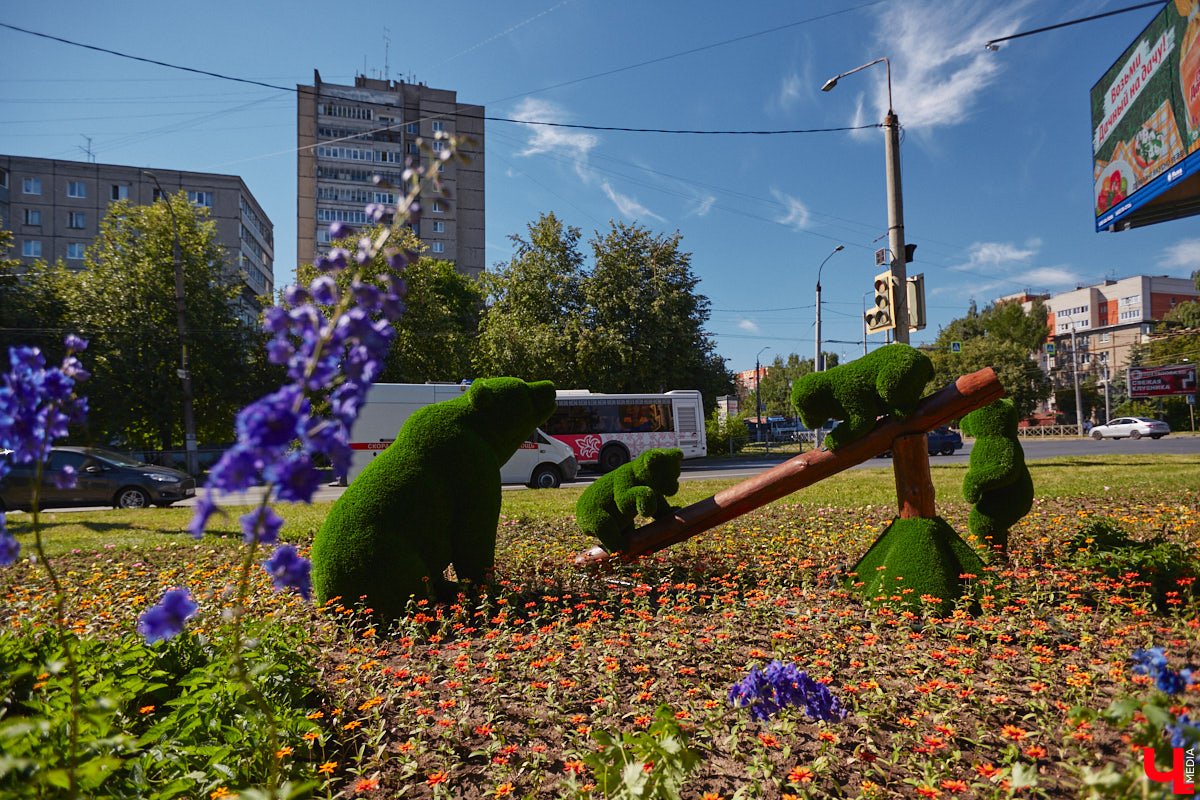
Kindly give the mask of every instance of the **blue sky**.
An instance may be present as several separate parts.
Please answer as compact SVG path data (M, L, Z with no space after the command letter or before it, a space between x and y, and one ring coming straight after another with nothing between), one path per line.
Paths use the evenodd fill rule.
M0 22L151 59L286 86L311 82L315 67L327 82L352 83L355 72L414 80L456 91L461 102L484 104L489 116L607 126L712 130L816 129L878 124L887 106L887 74L882 63L843 79L829 94L819 90L828 78L880 57L890 58L894 106L900 120L906 239L919 247L909 271L925 273L930 326L912 341L929 341L969 304L1024 290L1053 291L1142 273L1185 277L1200 266L1200 224L1193 218L1117 233L1094 233L1089 89L1157 12L1150 8L1020 39L989 52L984 41L1137 3L952 0L819 0L733 4L701 0L529 0L331 4L310 2L61 2L7 5ZM861 311L887 229L882 129L771 136L684 136L541 128L489 121L486 142L487 264L511 258L509 237L548 210L590 235L613 219L638 222L659 232L679 231L713 311L708 328L735 371L793 352L812 357L816 267L841 243L822 271L822 326L826 349L850 357L862 351ZM295 264L295 94L184 73L0 29L0 153L85 160L86 139L99 162L240 174L275 223L277 285L291 281Z

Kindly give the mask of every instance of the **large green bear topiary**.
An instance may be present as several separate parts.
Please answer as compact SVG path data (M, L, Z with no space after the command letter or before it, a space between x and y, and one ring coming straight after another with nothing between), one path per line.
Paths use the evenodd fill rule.
M370 462L331 509L314 542L311 555L313 587L319 603L338 595L353 603L361 597L386 621L400 618L412 596L425 598L443 584L442 571L452 563L459 578L475 582L487 581L494 566L496 532L501 502L500 468L555 409L555 386L550 382L526 383L513 377L476 380L463 396L419 409L404 424L393 444Z
M966 415L961 422L962 433L975 438L969 457L969 467L963 483L963 494L966 500L974 505L968 520L969 531L986 547L1001 558L1007 557L1008 529L1030 511L1033 502L1034 488L1017 433L1018 414L1011 400L1002 399Z
M608 552L618 552L627 547L637 515L658 519L670 514L672 507L665 497L678 493L683 452L677 449L647 451L631 462L623 465L593 482L579 498L576 508L576 521L583 532L599 539Z
M884 602L915 610L933 611L945 616L953 609L955 601L968 590L968 575L980 576L984 565L977 553L940 517L928 518L896 518L880 536L855 567L849 583L860 589L868 602Z
M932 362L925 354L905 344L895 343L878 349L851 362L820 373L809 373L796 381L791 400L806 427L816 429L823 427L832 419L841 419L841 424L824 439L826 448L836 449L861 437L871 430L879 416L889 413L902 418L912 413L934 373Z

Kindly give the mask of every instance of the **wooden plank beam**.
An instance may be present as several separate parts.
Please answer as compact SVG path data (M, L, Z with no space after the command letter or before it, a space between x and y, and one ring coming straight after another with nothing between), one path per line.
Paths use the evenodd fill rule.
M618 555L625 558L633 558L673 545L869 459L893 447L897 439L918 434L925 457L925 478L930 475L924 433L1003 397L1004 391L993 369L987 368L965 376L921 401L914 413L904 420L885 417L865 436L835 451L816 449L799 455L704 500L676 511L672 518L652 522L634 531L628 548ZM612 555L597 545L574 558L577 566L599 563ZM914 516L932 507L931 484L928 505L920 496L911 500Z

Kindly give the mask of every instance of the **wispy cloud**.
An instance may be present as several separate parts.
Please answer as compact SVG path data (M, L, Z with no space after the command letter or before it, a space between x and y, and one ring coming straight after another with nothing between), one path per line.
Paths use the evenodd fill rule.
M691 213L696 216L703 217L707 215L714 205L717 199L715 195L708 194L699 199L698 205Z
M971 116L981 93L999 79L1005 61L982 47L984 41L1016 33L1032 0L1004 4L1001 8L971 0L922 0L884 6L875 33L878 50L892 54L890 60L894 106L903 126L911 131L959 124ZM869 91L875 111L867 117L881 119L888 108L888 83L880 77Z
M1181 271L1186 275L1190 275L1192 271L1200 269L1200 238L1182 240L1165 249L1158 262L1158 266L1173 270Z
M529 134L525 148L517 154L525 157L541 154L554 154L565 155L574 161L576 171L583 180L587 181L590 176L587 169L588 153L599 144L599 138L594 134L570 129L541 126L528 126ZM557 104L538 98L525 98L512 111L516 119L560 123L570 121L566 110Z
M738 329L750 334L757 334L761 333L761 330L757 323L749 319L742 319L737 324Z
M797 71L791 70L781 78L779 86L775 94L771 99L768 105L768 110L774 110L789 111L795 108L804 95L804 82Z
M971 245L967 262L950 267L951 271L970 274L969 280L965 277L960 285L934 291L939 294L954 293L960 296L974 296L982 299L990 293L998 295L1009 294L1023 287L1034 291L1070 288L1087 282L1087 278L1069 265L1037 265L1036 261L1042 242L1035 238L1022 245L1006 242L978 242Z
M652 212L634 198L619 193L613 189L606 180L602 185L602 189L611 202L617 207L622 216L636 220L648 217L655 219L661 222L666 222L664 218Z
M806 206L799 200L773 187L770 191L778 203L785 207L785 215L775 220L780 224L799 230L805 229L808 225L810 214Z

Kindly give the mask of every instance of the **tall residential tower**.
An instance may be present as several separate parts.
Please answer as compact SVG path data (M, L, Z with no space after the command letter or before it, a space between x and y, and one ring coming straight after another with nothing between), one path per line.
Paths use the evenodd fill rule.
M297 127L298 135L297 260L304 263L329 249L327 229L330 222L341 221L356 225L365 224L364 206L373 202L391 203L395 197L386 189L376 187L371 179L378 174L399 187L406 158L429 159L418 146L418 140L440 147L434 137L438 131L470 140L459 151L470 163L450 161L439 166L449 201L428 200L414 231L428 247L427 255L455 262L458 271L474 277L484 269L484 107L457 103L455 91L433 89L423 84L356 76L354 87L324 83L315 70L313 86L298 85Z

